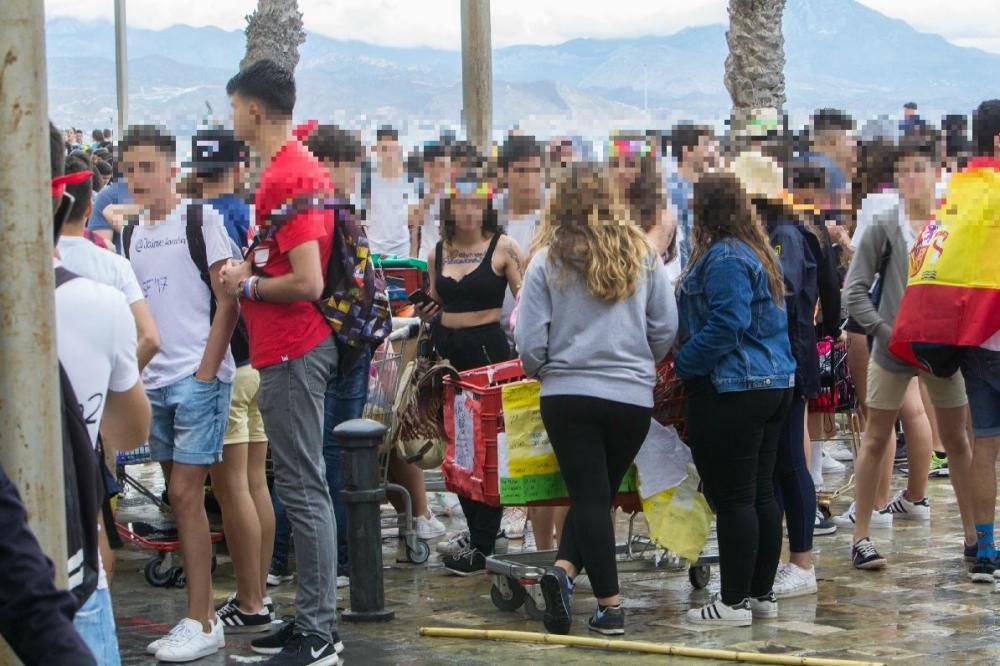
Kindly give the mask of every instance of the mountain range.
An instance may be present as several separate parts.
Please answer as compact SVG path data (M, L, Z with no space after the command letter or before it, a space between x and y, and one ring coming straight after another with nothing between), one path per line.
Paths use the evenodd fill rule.
M721 124L731 105L723 83L726 25L717 24L687 28L668 36L609 39L577 39L553 46L514 46L493 50L495 131L516 125L543 136L570 132L600 137L613 128L661 127L683 118ZM897 113L904 101L916 101L931 119L945 112L967 112L984 98L997 96L1000 86L1000 55L954 45L937 35L923 33L852 0L788 0L784 18L787 109L794 123L806 122L811 109L827 106L846 108L860 118ZM297 117L314 117L369 129L386 122L399 126L415 141L461 123L461 58L459 52L422 48L392 48L309 33L299 53ZM246 44L243 32L179 25L162 30L128 29L130 121L162 123L183 133L210 117L224 120L229 114L223 85L237 68ZM46 22L50 114L57 123L88 128L115 125L114 32L111 22L55 18Z

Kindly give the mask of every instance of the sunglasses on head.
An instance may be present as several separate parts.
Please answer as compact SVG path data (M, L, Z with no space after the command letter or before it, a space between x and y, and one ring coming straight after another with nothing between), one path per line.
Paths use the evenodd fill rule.
M650 153L652 149L650 145L644 141L638 140L615 139L608 142L608 155L610 158L638 156L643 158Z
M460 181L452 183L449 187L448 195L453 197L458 195L467 196L473 196L485 198L492 198L493 194L492 186L487 182Z

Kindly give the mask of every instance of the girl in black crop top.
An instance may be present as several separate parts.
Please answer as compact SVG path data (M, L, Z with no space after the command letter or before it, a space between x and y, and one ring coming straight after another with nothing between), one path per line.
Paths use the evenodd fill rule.
M460 371L507 361L512 355L505 333L500 323L504 297L508 287L515 295L520 288L525 263L521 249L515 241L501 233L492 199L492 188L473 173L453 184L441 208L441 240L428 257L430 272L430 294L438 305L418 308L423 319L433 321L432 337L438 353ZM441 558L445 567L452 574L467 575L485 570L485 558L493 553L502 515L502 509L459 497L469 528L471 545L461 552Z

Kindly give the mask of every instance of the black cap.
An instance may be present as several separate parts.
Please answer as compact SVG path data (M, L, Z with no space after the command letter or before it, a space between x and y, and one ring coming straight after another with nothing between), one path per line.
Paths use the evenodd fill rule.
M246 160L248 152L245 144L234 136L233 131L220 128L211 128L198 131L192 138L192 160L182 164L183 167L192 169L199 173L219 173L230 169Z

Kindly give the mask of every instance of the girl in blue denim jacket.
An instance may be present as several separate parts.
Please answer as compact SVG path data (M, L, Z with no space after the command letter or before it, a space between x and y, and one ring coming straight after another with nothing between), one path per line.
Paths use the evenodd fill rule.
M781 514L774 496L773 476L779 436L789 408L796 367L789 344L782 275L778 261L739 181L732 173L705 173L695 186L691 258L679 286L679 312L684 342L675 355L675 365L688 390L687 420L688 440L706 495L716 510L720 560L721 594L704 607L688 611L688 621L699 624L749 626L754 618L777 618L777 605L772 589L781 549Z

